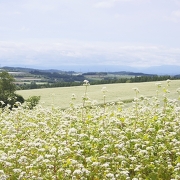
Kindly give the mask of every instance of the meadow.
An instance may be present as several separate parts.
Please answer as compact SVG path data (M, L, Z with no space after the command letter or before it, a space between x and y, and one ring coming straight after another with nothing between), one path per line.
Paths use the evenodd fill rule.
M87 81L84 81L83 87L63 88L57 88L50 92L51 89L25 91L27 96L32 95L41 95L41 97L46 97L52 100L52 96L50 93L57 93L54 96L54 105L57 98L59 102L58 106L42 106L41 104L30 110L23 105L17 103L18 108L14 108L11 112L8 108L0 111L0 179L5 180L12 180L16 179L23 180L29 179L36 180L43 180L47 179L58 180L155 180L180 180L180 81L170 81L154 83L122 84L96 86L91 87ZM134 99L130 106L124 108L125 104L120 99L116 104L112 102L120 97L122 99ZM60 94L62 98L67 100L67 106L71 100L71 104L67 109L62 109ZM92 101L97 98L102 104L102 106L93 106ZM105 104L107 101L111 101L110 105ZM75 99L73 93L75 93L78 98ZM76 105L77 99L80 105ZM45 93L49 92L49 96ZM92 97L89 100L88 96Z
M159 82L154 82L132 83L127 83L111 84L95 85L91 86L91 84L88 88L88 96L90 101L93 101L100 104L104 102L102 91L101 91L103 87L106 87L107 91L106 96L106 102L115 102L119 100L120 99L126 101L133 100L134 96L133 88L138 88L140 92L141 95L148 96L155 96L157 88L155 84L157 83L161 83L162 85L166 87L166 81L163 81ZM51 107L52 105L56 107L66 108L69 107L71 101L72 95L73 94L74 94L76 98L73 102L77 105L81 103L82 103L82 97L84 93L84 89L83 85L81 86L70 87L50 88L41 89L25 90L21 90L16 92L21 95L26 99L31 96L39 96L41 97L40 104L41 104L45 107ZM172 81L171 82L171 87L170 85L169 89L171 92L169 96L172 98L176 98L177 94L176 89L179 88L180 84L180 80L174 80ZM160 93L163 93L163 87L161 91Z

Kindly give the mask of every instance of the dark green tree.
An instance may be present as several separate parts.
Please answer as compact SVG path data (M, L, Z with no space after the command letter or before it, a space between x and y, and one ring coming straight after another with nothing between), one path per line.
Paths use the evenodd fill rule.
M18 95L15 93L16 89L16 85L14 84L15 80L14 77L7 72L6 71L2 71L1 73L0 71L0 106L1 108L7 106L9 103L10 108L12 108L17 101L21 103L25 102L24 101L24 98L22 96Z
M14 80L13 76L11 76L8 72L4 71L0 73L0 94L4 96L11 94L13 94L15 92L16 88L16 87L14 83L15 79Z

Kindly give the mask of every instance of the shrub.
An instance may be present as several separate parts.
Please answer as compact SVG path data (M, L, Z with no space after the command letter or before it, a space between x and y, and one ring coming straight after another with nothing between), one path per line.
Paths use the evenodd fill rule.
M40 100L40 96L30 96L26 101L27 105L29 109L33 109L39 102Z
M16 102L18 102L22 104L23 102L24 104L24 99L21 95L13 93L11 94L7 95L9 96L3 96L1 93L0 98L1 102L0 104L0 108L5 108L3 107L9 106L10 110L11 109L14 107L18 107L14 104L16 104Z

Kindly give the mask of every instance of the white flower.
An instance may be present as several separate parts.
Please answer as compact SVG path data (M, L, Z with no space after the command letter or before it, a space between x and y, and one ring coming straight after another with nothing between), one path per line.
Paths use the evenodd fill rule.
M71 97L72 100L75 100L76 98L75 94L73 93Z
M3 174L4 174L4 170L0 170L0 175Z
M33 144L35 145L33 146L38 147L42 147L42 143L38 142L37 142Z
M55 156L50 154L46 154L45 157L49 159L50 158L54 158Z
M25 156L21 156L18 161L20 163L25 163L27 161L27 157Z
M79 169L78 169L74 171L73 174L74 175L81 175L82 173L83 172Z
M138 128L135 130L135 134L136 133L142 132L142 129Z
M72 165L74 165L78 164L77 160L72 159L71 161Z
M41 155L38 157L37 157L36 161L38 162L44 159L45 158Z
M77 134L77 130L78 129L73 128L69 129L68 135L69 133L69 135L73 135Z
M148 154L147 150L140 150L140 152L138 152L142 155L144 155Z
M130 157L131 162L132 161L135 161L136 159L136 157Z
M52 147L50 151L51 153L55 153L57 149L55 148L57 147Z
M169 83L172 81L168 79L166 80L168 84Z
M15 159L16 158L16 154L13 154L9 156L9 159Z
M92 166L99 166L100 162L94 162L93 161Z
M3 180L7 180L8 178L5 174L1 174L3 175L0 175L0 179Z
M162 84L160 83L155 83L155 84L158 88L162 86Z
M44 158L43 163L47 163L46 164L52 161L48 160L50 159L45 159Z
M85 83L83 85L85 86L89 86L90 85L88 80L84 80L83 82Z
M143 167L141 165L137 165L135 169L133 170L136 171L141 171L139 170Z
M121 171L121 175L122 174L126 176L129 176L129 172L125 170Z
M44 152L45 150L45 148L39 148L38 151L40 152Z
M101 166L106 168L109 167L109 162L107 162L101 165Z
M115 147L119 149L122 149L124 147L124 143L120 143L122 144L115 144Z
M3 153L0 158L0 159L5 161L6 159L7 161L7 154L5 153Z
M9 162L5 162L6 166L11 167L13 164Z
M85 168L82 168L82 172L88 175L90 172L90 171Z
M0 101L0 102L3 106L5 103L2 101Z
M114 178L114 174L110 173L109 173L105 175L107 176L105 177L110 178Z
M65 173L68 175L72 174L71 173L71 170L67 169L66 171L65 169Z
M137 93L139 93L140 92L138 88L136 87L132 89Z
M104 87L100 90L104 93L106 93L107 92L107 88L105 87Z
M13 172L18 173L19 173L23 170L19 169L13 169Z
M75 142L71 145L74 147L78 146L79 144L80 146L80 142Z

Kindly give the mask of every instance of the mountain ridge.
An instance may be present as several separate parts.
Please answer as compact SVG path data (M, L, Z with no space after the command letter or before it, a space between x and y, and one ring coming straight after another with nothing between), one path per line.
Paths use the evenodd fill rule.
M1 67L1 69L5 69L11 71L23 71L28 72L36 70L44 72L49 72L70 73L78 73L97 72L105 72L118 73L122 73L126 74L129 73L133 73L143 75L180 75L180 66L172 65L164 65L160 66L145 67L139 68L139 67L121 66L122 67L115 66L117 67L111 66L105 66L99 67L97 66L93 68L93 67L89 67L89 69L85 68L84 69L88 69L81 72L81 69L83 69L83 67L82 68L78 70L78 69L74 67L73 66L71 70L70 67L68 69L64 70L62 70L63 69L63 66L61 70L58 67L56 68L43 69L36 67L23 67L7 66ZM93 72L92 70L93 69Z

